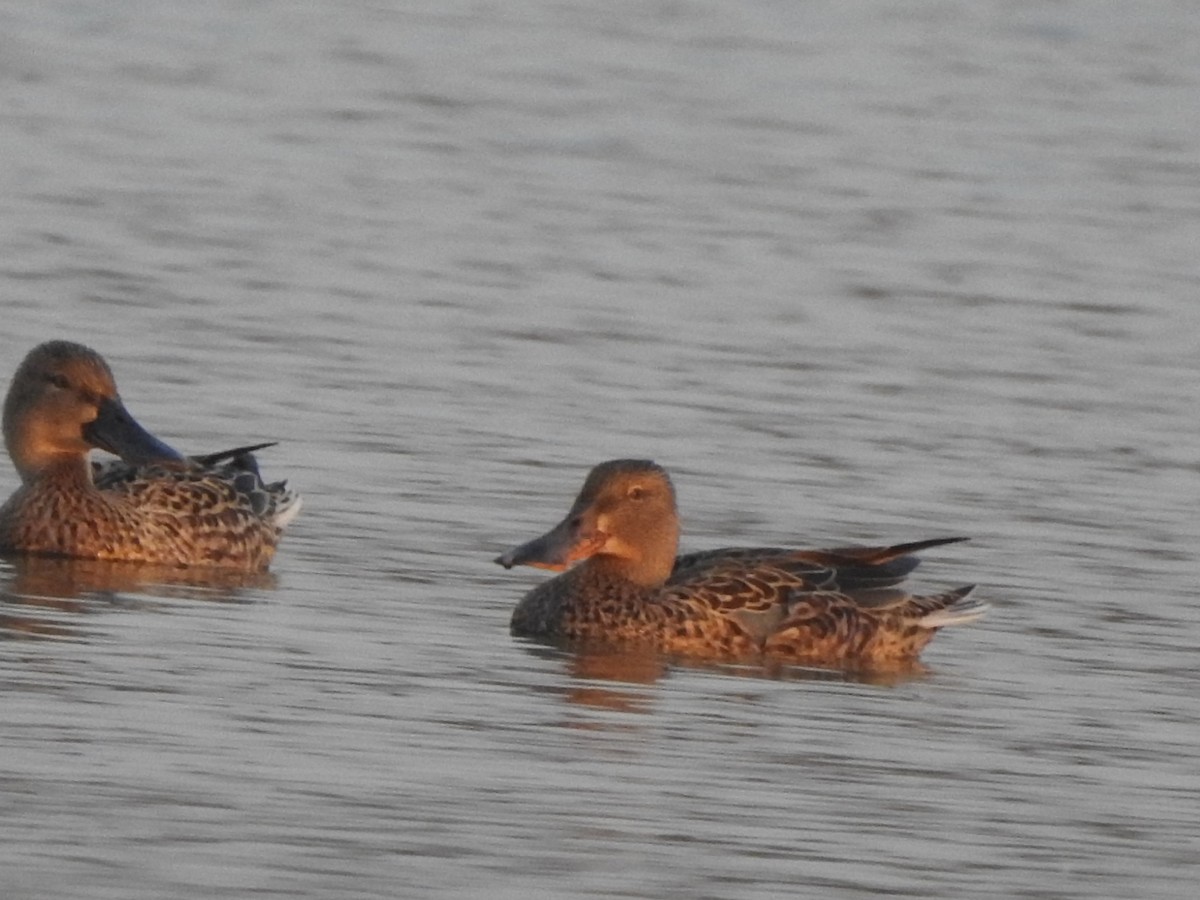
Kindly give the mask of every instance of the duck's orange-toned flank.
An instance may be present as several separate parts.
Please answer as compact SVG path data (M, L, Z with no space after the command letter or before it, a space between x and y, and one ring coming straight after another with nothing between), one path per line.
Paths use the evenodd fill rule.
M183 566L210 566L258 571L270 565L282 529L299 510L299 498L282 483L263 484L251 453L265 444L199 457L185 457L144 430L127 412L119 396L111 370L99 354L77 343L52 340L33 349L17 369L3 407L4 442L23 483L0 509L0 552L48 555ZM91 464L88 453L97 447L121 458L106 465Z
M649 645L670 654L728 661L774 661L861 670L894 669L916 664L919 653L940 627L971 621L986 612L986 604L969 597L972 586L927 596L915 596L897 587L918 563L914 552L964 539L942 538L886 547L796 551L780 548L731 548L677 556L679 525L674 489L666 470L647 460L614 460L594 467L564 521L543 536L508 551L495 561L507 567L524 564L566 571L533 589L518 603L511 622L515 634L573 641Z

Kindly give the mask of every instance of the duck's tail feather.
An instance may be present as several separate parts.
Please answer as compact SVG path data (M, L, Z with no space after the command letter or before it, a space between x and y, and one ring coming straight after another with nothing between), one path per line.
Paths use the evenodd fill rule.
M274 446L279 442L271 441L216 452L203 455L191 456L193 461L204 467L211 467L227 461L236 461L257 451Z
M917 624L924 628L933 629L971 622L985 615L990 609L988 602L980 598L970 596L976 586L970 585L940 594L921 598L923 605L934 607L918 619Z
M302 506L302 496L286 487L286 480L269 485L267 489L274 497L274 507L272 519L275 526L281 530L288 526L299 513Z

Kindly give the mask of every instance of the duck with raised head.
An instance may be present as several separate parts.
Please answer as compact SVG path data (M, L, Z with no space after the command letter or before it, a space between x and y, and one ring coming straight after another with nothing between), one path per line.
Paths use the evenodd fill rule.
M915 665L920 652L940 627L972 621L986 612L986 604L969 596L974 586L919 597L897 587L918 564L915 552L965 539L942 538L884 547L851 547L822 550L790 550L782 548L731 548L677 555L680 528L674 487L665 469L648 460L613 460L593 467L566 518L546 534L501 554L495 561L506 567L529 565L563 572L531 590L517 605L511 622L515 634L569 641L649 645L668 654L727 661L768 661L861 670L894 669Z
M26 356L13 378L3 409L3 435L22 484L0 509L0 552L70 557L179 566L208 566L258 571L268 568L282 530L300 509L299 498L281 482L265 484L251 453L267 444L187 458L143 429L125 409L109 366L98 353L80 344L59 340L40 344ZM91 449L101 449L120 458L104 465L89 461Z

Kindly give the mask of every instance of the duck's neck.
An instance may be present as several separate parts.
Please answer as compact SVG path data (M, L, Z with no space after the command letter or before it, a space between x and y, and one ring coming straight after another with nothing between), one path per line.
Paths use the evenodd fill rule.
M665 584L670 575L674 565L676 555L674 545L655 551L647 551L635 558L601 554L593 557L584 564L594 572L605 577L622 580L644 588L657 588Z
M24 486L31 487L41 484L53 484L57 486L69 486L73 489L81 491L95 491L90 462L86 456L65 455L33 468L24 467L19 470Z

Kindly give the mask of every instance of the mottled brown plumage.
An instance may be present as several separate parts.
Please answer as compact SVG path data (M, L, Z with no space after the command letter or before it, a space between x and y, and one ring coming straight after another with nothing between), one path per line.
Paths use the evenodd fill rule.
M143 430L123 408L110 368L96 352L71 342L51 341L35 348L18 368L4 405L4 440L23 483L0 509L0 551L167 565L228 567L258 572L269 565L282 529L299 510L299 500L281 483L264 485L250 451L265 445L187 459ZM121 461L93 467L87 456L93 447L117 454Z
M896 587L918 563L914 552L963 539L936 539L888 547L791 550L780 548L731 548L677 556L679 529L674 490L666 471L649 461L617 460L595 466L565 520L545 535L502 554L496 561L507 567L522 564L567 571L533 589L519 603L511 620L514 633L576 641L649 645L671 654L734 661L769 660L854 669L884 669L911 665L939 627L974 620L986 611L986 604L969 599L971 586L930 596L914 596Z

